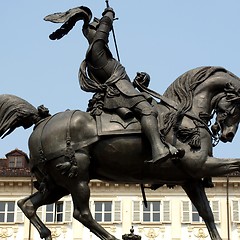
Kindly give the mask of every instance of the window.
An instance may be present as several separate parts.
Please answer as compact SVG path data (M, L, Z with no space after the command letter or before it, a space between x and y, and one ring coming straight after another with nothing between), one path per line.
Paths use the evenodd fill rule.
M120 222L121 220L121 201L94 201L94 216L96 221L101 222L109 223L112 222Z
M23 168L24 166L23 162L23 158L20 156L10 156L9 159L9 168Z
M148 202L147 209L143 204L143 222L160 222L160 202L158 201L154 202Z
M46 205L46 222L62 222L63 220L63 202L57 202L57 203Z
M140 222L144 223L151 222L169 222L171 221L170 216L170 201L148 201L147 206L146 208L142 201L134 201L133 204L133 222Z
M111 222L112 220L111 216L112 214L112 202L95 202L95 220L99 222Z
M5 223L14 222L14 216L15 206L15 202L13 201L6 202L4 201L0 201L0 221L1 223Z
M58 202L40 207L37 211L37 214L43 222L48 223L56 223L71 222L72 220L72 202L70 201L58 201Z
M198 212L194 205L189 201L183 201L182 204L182 223L202 223L204 222L202 218L200 217ZM213 213L215 222L219 222L220 221L219 212L219 201L213 200L215 201L210 201L209 203Z
M200 217L198 212L195 206L192 204L191 208L192 206L192 214L191 212L192 218L192 222L199 222L199 223L203 222L203 219Z

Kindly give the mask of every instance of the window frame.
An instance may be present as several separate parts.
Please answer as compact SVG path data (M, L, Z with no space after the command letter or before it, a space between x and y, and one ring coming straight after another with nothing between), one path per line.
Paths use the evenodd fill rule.
M102 224L106 224L121 223L122 219L122 201L117 199L95 199L90 201L90 207L92 211L91 211L93 216L96 221ZM110 202L111 204L111 210L106 212L111 215L110 220L111 221L105 221L104 217L103 219L102 217L100 222L96 217L96 207L95 203L108 203ZM105 213L101 213L103 217L103 215Z
M147 209L146 207L143 203L142 206L142 222L145 223L153 222L154 223L159 222L157 223L161 222L161 201L148 201L147 204ZM155 218L156 216L158 220L153 219ZM147 217L149 219L146 219L146 215ZM153 209L156 208L157 206L157 209Z
M19 168L17 169L21 168L24 168L24 157L22 156L18 156L12 155L14 156L9 156L8 159L8 167L11 168Z
M60 200L56 202L55 203L42 206L38 208L37 213L37 214L42 221L47 224L59 224L68 223L72 222L72 201L68 200ZM52 221L47 219L47 214L51 214L49 216L51 217L52 215ZM48 206L49 207L52 206L52 209L47 210ZM62 206L61 207L60 211L58 211L58 206ZM59 215L61 219L62 220L58 220Z
M7 201L3 201L1 200L0 202L0 223L14 223L15 221L15 209L16 209L15 205L15 201L11 200ZM11 215L12 221L9 221L8 219ZM9 209L9 207L13 207L13 210ZM1 216L3 216L3 221L1 221ZM3 205L3 209L1 209L2 208L1 206L1 202ZM9 205L11 204L12 206Z
M48 223L52 223L56 224L63 223L63 208L64 202L62 201L58 201L52 204L49 204L45 206L45 222ZM58 206L61 206L62 208L62 210L60 211L58 211ZM58 217L61 216L61 221L58 221ZM49 218L48 217L49 215L52 220L47 219ZM50 208L49 210L47 209Z
M13 199L2 199L1 198L0 203L4 203L4 210L0 212L1 213L5 216L2 217L4 218L3 221L0 222L0 224L6 224L23 223L24 221L24 215L20 208L19 208L17 204L17 200ZM7 221L7 215L9 214L13 214L13 221ZM6 204L8 204L11 203L13 204L13 210L8 210L8 208Z
M94 219L98 222L111 223L112 221L112 201L94 201ZM108 218L109 216L109 220Z
M148 224L154 224L171 223L171 201L167 199L151 199L149 200L148 201L148 206L150 206L150 219L149 221L145 221L144 218L144 208L145 208L144 204L142 200L134 200L132 206L132 221L133 223ZM159 221L152 221L153 217L153 214L159 212ZM155 202L159 203L159 210L157 211L153 211L153 203L157 203Z
M203 219L199 215L195 207L190 200L182 200L181 205L181 223L183 224L187 223L194 224L205 224ZM214 216L215 223L220 223L220 210L221 212L220 205L220 200L214 199L213 201L212 198L209 202L211 208ZM193 214L197 214L199 219L199 221L194 221L193 218Z

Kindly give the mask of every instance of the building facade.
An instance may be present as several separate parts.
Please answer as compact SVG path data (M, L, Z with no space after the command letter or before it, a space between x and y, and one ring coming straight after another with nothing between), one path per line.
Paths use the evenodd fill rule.
M146 194L148 202L147 209L144 205L139 184L130 185L124 184L107 183L99 181L93 181L90 183L91 191L90 207L94 217L102 226L119 239L122 239L122 235L128 233L133 226L135 234L141 235L142 240L210 240L210 238L205 225L183 190L178 186L173 189L170 189L164 186L154 191L146 188ZM29 222L17 206L17 201L29 195L34 192L33 183L34 178L31 174L27 162L27 155L21 151L16 149L5 155L7 159L1 159L0 164L0 239L13 240L39 240L41 239L37 231ZM214 214L216 225L221 235L224 240L231 239L236 240L240 239L240 193L239 189L240 181L240 176L232 176L230 177L221 177L213 179L215 187L206 190L212 210ZM80 223L72 218L73 206L70 196L66 196L55 203L39 208L37 214L52 232L52 236L54 240L61 240L65 239L70 240L97 240L99 239Z

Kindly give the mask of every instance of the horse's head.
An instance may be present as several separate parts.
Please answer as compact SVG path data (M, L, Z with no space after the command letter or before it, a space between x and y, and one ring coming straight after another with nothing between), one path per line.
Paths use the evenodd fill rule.
M212 131L214 135L220 134L219 135L219 139L223 142L232 142L233 139L238 129L238 127L240 120L240 89L236 90L231 84L227 84L224 93L216 97L217 98L215 107L216 117L216 121L214 125L212 127Z

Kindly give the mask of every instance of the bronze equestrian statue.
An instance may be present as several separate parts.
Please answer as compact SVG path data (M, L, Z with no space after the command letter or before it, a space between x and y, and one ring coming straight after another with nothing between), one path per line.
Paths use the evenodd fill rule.
M0 135L7 135L17 127L22 126L26 128L34 124L34 128L29 140L30 160L31 170L36 178L35 185L37 192L19 201L18 204L26 216L37 229L41 237L47 240L51 240L51 232L37 216L36 211L40 206L53 203L70 193L74 202L74 217L102 240L117 240L93 219L89 207L90 189L88 185L90 180L95 179L120 183L129 183L154 184L160 186L166 184L170 186L179 184L183 188L203 219L213 240L220 240L221 238L214 223L214 218L205 191L202 178L220 176L236 171L240 171L240 159L224 159L212 157L212 153L214 134L208 127L208 123L211 119L212 113L216 111L216 122L213 128L216 133L220 134L220 140L224 142L231 142L235 136L240 119L240 79L223 68L215 67L203 67L188 71L172 83L163 96L172 100L172 105L163 101L155 105L160 117L164 118L165 122L166 140L185 150L185 156L179 160L171 158L163 163L148 164L144 161L151 159L151 147L144 134L140 133L141 126L131 122L123 132L112 133L103 136L99 135L96 120L89 113L78 110L70 110L49 115L48 110L43 107L37 109L21 98L11 95L0 95ZM125 133L134 124L135 133ZM182 114L180 123L178 114ZM177 111L174 105L179 106Z
M204 179L227 174L236 171L240 171L240 159L224 159L212 157L212 149L217 136L224 142L231 142L236 134L240 119L240 79L232 73L221 67L214 67L210 66L197 68L184 73L171 84L162 96L148 89L146 84L141 84L142 76L136 79L135 85L142 91L160 98L159 103L148 95L150 105L148 114L144 113L137 115L132 104L126 104L118 111L122 106L116 102L113 107L107 108L109 94L115 96L123 101L132 101L131 97L124 92L125 86L130 86L130 81L120 63L113 63L120 68L124 76L119 80L113 80L111 85L105 84L112 75L112 65L108 76L103 74L103 82L98 82L102 72L88 70L88 75L84 73L85 67L81 71L81 78L88 78L80 81L92 81L94 87L104 87L104 91L96 91L95 98L90 103L90 111L70 110L50 115L48 109L43 106L36 108L26 101L14 95L0 95L0 136L6 136L22 125L25 128L35 125L29 139L30 161L31 170L36 178L35 186L37 190L34 194L19 201L18 204L26 216L39 232L41 239L52 240L51 232L39 218L36 213L37 209L43 205L54 203L67 194L71 194L74 204L73 216L98 237L102 240L117 240L117 238L109 233L93 219L89 206L90 190L88 183L93 179L118 183L151 184L158 187L167 184L168 186L181 185L205 222L212 240L222 240L215 225L213 215L205 192ZM184 155L169 156L165 161L157 161L153 164L148 163L152 158L152 143L139 121L146 116L158 120L158 132L164 144L168 143L178 149L183 149ZM58 37L67 34L79 19L83 20L85 31L89 27L91 12L87 7L73 8L65 13L61 13L51 16L51 21L65 23L51 36L54 40L54 35ZM103 19L107 21L107 29L103 29L99 42L108 55L106 61L112 58L106 44L108 34L114 17L113 9L105 9ZM89 64L95 69L94 63L90 59L96 44L92 40L85 62L87 70ZM141 94L136 94L137 104L146 103ZM121 114L129 109L135 113L124 119ZM215 124L209 129L209 121L215 117ZM150 123L150 127L156 129L156 125ZM151 114L154 110L158 114Z

